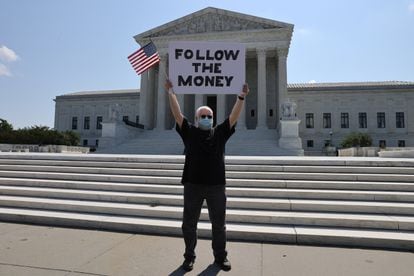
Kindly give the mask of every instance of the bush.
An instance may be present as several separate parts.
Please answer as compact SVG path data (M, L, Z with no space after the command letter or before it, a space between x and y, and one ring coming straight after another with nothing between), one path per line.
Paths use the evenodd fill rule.
M1 129L0 134L0 143L15 144L25 144L48 145L60 145L75 146L79 145L80 139L80 135L72 131L59 132L59 131L51 129L45 126L34 126L32 127L15 130L6 127ZM6 126L2 119L0 127Z
M368 147L372 145L372 139L368 134L364 133L357 133L353 132L346 136L342 142L341 145L343 148L356 147Z

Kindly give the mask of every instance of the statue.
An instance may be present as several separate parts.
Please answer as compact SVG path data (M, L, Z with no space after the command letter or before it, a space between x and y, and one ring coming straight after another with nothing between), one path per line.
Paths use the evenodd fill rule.
M296 103L293 102L289 99L286 100L286 101L282 103L282 120L296 120L297 118L296 110L297 106Z
M116 105L111 105L109 108L109 121L111 122L115 122L119 120L119 104L114 104Z

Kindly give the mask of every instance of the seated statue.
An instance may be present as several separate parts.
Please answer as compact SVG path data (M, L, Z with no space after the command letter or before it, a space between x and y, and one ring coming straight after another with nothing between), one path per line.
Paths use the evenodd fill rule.
M115 122L119 120L119 105L117 104L113 105L112 104L109 108L109 121L111 122Z
M297 106L296 103L293 102L289 99L286 100L286 101L282 103L282 120L296 120L297 118L296 110Z

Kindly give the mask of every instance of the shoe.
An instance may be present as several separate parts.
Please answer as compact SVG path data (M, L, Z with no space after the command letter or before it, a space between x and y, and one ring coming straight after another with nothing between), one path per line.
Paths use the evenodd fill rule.
M184 260L183 265L182 263L182 268L187 272L191 271L192 269L193 271L194 260L186 260L188 259Z
M225 258L225 259L221 261L217 260L215 260L215 264L216 264L224 271L230 271L231 269L231 264L227 258Z

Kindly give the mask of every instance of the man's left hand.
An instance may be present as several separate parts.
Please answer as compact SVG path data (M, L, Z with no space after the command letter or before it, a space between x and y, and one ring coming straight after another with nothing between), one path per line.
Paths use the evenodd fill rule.
M246 82L243 86L243 88L241 94L239 96L243 97L243 98L247 96L249 92L249 87L247 83Z

